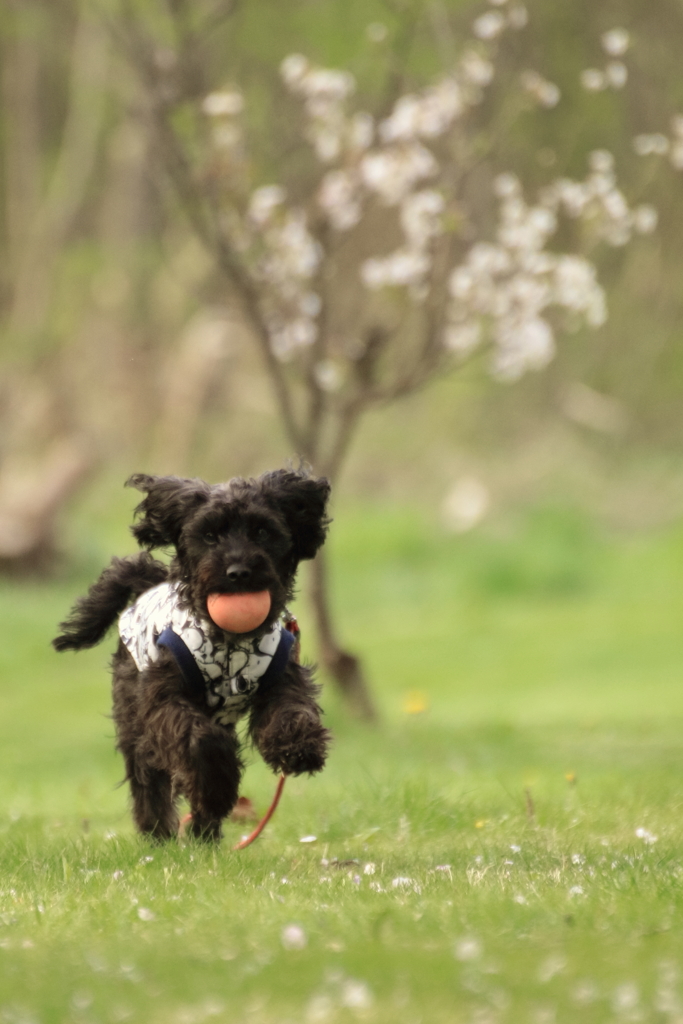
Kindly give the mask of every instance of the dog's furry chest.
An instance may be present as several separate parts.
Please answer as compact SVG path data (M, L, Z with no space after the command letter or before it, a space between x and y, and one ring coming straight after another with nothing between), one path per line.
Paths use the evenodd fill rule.
M141 672L155 663L159 657L158 639L168 629L182 641L194 660L204 682L206 700L212 710L212 718L222 724L233 724L247 709L260 681L271 665L282 635L282 629L278 624L262 637L239 642L215 641L208 621L199 618L179 603L176 584L165 582L145 592L120 616L119 625L121 639Z

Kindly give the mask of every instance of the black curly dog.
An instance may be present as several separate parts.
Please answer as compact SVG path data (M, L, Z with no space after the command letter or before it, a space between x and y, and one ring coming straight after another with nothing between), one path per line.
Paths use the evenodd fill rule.
M200 480L134 475L126 483L147 494L138 506L132 532L145 551L133 557L114 558L85 596L77 602L53 644L58 651L83 649L99 643L128 603L162 582L176 582L182 606L206 621L208 594L270 591L272 609L265 624L238 639L259 637L271 630L291 599L298 562L312 558L324 542L329 522L325 511L330 489L328 480L312 478L304 471L278 470L250 480L237 479L213 486ZM155 663L141 672L122 641L113 659L113 718L132 796L134 820L139 831L161 840L177 835L179 824L176 801L183 794L189 802L192 815L190 830L198 838L216 840L221 837L221 823L236 804L243 765L235 728L215 722L205 694L190 687L172 652L160 646ZM291 661L248 700L248 734L268 765L276 772L294 774L319 772L324 766L330 734L323 726L311 669ZM173 551L170 567L150 556L150 549L167 547ZM207 630L221 630L207 622Z

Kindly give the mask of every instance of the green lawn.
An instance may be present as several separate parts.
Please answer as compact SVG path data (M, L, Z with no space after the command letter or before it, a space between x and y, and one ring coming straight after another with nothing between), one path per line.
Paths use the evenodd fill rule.
M683 964L682 734L683 710L683 527L656 536L605 538L578 514L545 508L490 531L452 539L411 509L338 510L332 536L335 601L347 640L364 655L382 708L383 726L374 730L351 721L329 688L323 698L336 740L328 768L319 778L289 780L277 815L258 844L238 854L229 849L244 829L233 823L217 851L191 844L154 847L134 838L108 718L108 649L59 657L47 646L54 627L109 553L124 551L124 524L81 526L83 563L62 581L0 586L2 694L0 721L0 1023L18 1024L225 1021L288 1024L361 1020L403 1024L683 1021L683 978L679 990L678 963ZM263 809L273 793L274 779L256 762L247 771L244 790Z

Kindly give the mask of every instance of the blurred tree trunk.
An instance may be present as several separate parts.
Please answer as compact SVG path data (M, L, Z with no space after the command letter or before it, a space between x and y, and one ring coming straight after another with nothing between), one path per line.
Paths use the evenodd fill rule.
M60 407L67 403L59 390L59 356L49 360L50 385L41 397L40 365L45 347L56 279L62 254L84 203L96 161L105 110L108 44L106 32L85 2L80 5L72 37L65 111L60 125L46 125L41 92L45 47L51 37L48 9L36 0L8 0L2 83L4 141L5 275L9 301L4 311L3 335L17 368L10 383L13 393L2 412L3 438L14 438L14 445L4 443L0 461L0 569L9 573L46 569L56 554L56 523L60 510L81 485L95 458ZM59 143L53 155L50 131L57 126ZM36 416L25 411L37 405L41 412Z
M310 585L310 594L316 620L321 662L324 668L336 683L351 709L357 716L370 722L377 722L378 714L359 658L343 648L339 641L334 627L330 604L330 592L328 576L327 557L324 547L318 553L311 566Z

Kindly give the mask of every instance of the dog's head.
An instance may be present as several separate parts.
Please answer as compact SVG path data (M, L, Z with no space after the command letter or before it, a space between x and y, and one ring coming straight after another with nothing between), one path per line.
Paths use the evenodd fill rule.
M271 596L271 609L266 624L246 635L256 635L277 619L290 598L299 561L313 558L324 541L329 523L326 510L330 487L326 478L313 478L303 471L279 470L248 480L237 478L225 484L210 485L200 480L135 474L126 483L147 494L136 509L137 521L131 529L141 547L149 549L163 547L175 549L170 576L180 582L182 595L196 613L205 618L207 596L217 593L256 593L268 590Z

